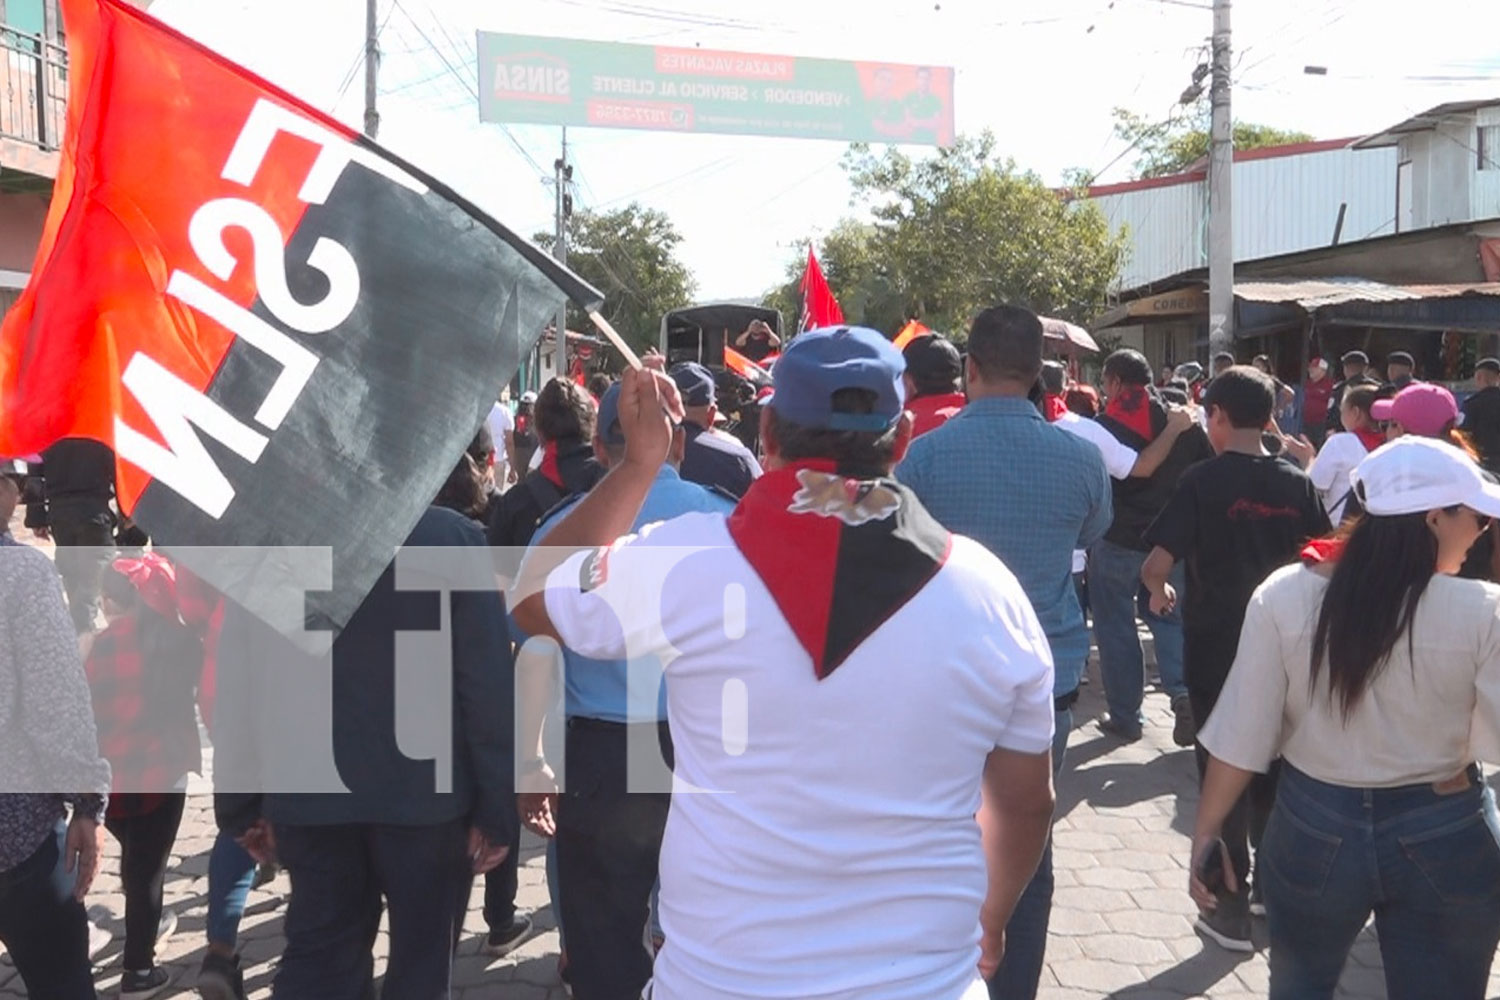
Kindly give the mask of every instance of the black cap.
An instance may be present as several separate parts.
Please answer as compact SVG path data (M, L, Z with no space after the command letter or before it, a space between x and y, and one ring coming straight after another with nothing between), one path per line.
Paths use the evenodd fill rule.
M1412 355L1404 351L1394 351L1389 354L1387 358L1387 364L1397 364L1409 367L1415 367L1415 363Z
M715 382L712 374L703 366L694 362L684 362L673 367L669 373L678 388L684 405L690 407L712 406L716 400Z
M1367 365L1369 364L1369 358L1363 351L1355 350L1351 350L1343 355L1341 359L1342 364L1357 363Z
M1479 360L1476 364L1476 370L1485 370L1500 373L1500 359L1493 357L1486 357Z
M939 335L935 334L916 338L905 347L903 354L906 364L906 371L917 384L953 383L962 376L962 364L960 355L954 343Z

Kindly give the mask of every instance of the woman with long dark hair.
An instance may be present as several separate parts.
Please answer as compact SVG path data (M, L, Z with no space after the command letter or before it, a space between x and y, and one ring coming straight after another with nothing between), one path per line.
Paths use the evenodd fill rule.
M1332 998L1351 945L1374 912L1390 1000L1482 1000L1500 933L1500 817L1476 761L1500 759L1500 586L1455 577L1466 553L1500 511L1500 490L1464 452L1442 441L1408 436L1374 451L1352 474L1365 513L1304 553L1304 563L1275 572L1256 592L1249 606L1236 659L1217 707L1199 737L1210 756L1194 838L1191 892L1198 905L1212 910L1218 891L1234 889L1233 871L1214 862L1225 817L1254 774L1283 759L1277 799L1257 860L1270 929L1271 1000Z

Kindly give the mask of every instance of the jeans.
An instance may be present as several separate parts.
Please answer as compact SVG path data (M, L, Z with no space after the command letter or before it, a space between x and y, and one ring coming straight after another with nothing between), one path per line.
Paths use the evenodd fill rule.
M1161 617L1150 612L1140 574L1147 552L1128 549L1102 540L1090 551L1088 565L1089 596L1100 657L1100 668L1109 715L1120 722L1139 725L1143 720L1141 712L1145 687L1144 658L1136 625L1137 613L1147 623L1155 640L1155 653L1163 689L1173 699L1188 693L1183 674L1183 636L1180 609ZM1168 578L1179 596L1178 609L1184 589L1185 568L1178 562Z
M1444 794L1431 785L1368 789L1324 784L1284 764L1274 810L1258 857L1270 928L1270 1000L1325 1000L1332 997L1349 951L1373 910L1390 1000L1482 1000L1500 933L1500 822L1493 795L1472 765L1466 773L1467 787Z
M79 521L63 516L61 509L53 512L52 532L56 546L55 561L68 601L70 616L79 634L95 631L100 610L100 584L102 572L115 555L113 528L105 516L95 516Z
M225 946L232 949L236 946L239 926L244 913L257 868L255 860L228 834L221 832L216 837L209 859L208 888L207 939L210 944Z
M272 990L273 1000L373 1000L373 950L384 904L389 917L389 953L381 1000L436 1000L450 996L453 949L462 899L472 883L467 847L467 826L460 820L425 826L354 824L322 826L275 825L279 859L291 879L291 892L283 920L286 944Z
M149 810L126 816L106 817L106 829L120 844L120 875L125 904L125 940L122 959L123 968L128 971L146 971L155 967L155 948L163 907L164 879L185 806L185 793L161 795L161 802ZM126 793L115 796L111 806L139 804L145 796Z
M653 957L646 944L651 892L657 880L660 847L670 804L670 792L627 792L627 742L648 729L661 741L665 760L672 760L666 724L616 724L577 717L568 719L566 740L567 788L560 797L556 837L562 914L568 937L568 968L575 996L582 1000L637 1000L652 973Z
M1049 838L1037 870L1020 897L1006 929L1006 951L1000 967L987 984L990 1000L1033 1000L1037 994L1044 962L1055 883L1053 869L1053 847ZM1056 712L1052 759L1054 780L1060 775L1072 726L1071 708Z
M28 995L39 1000L96 1000L89 955L88 923L83 905L71 897L73 878L63 872L59 843L63 835L61 823L55 834L49 834L29 859L12 869L0 873L0 940L5 946Z

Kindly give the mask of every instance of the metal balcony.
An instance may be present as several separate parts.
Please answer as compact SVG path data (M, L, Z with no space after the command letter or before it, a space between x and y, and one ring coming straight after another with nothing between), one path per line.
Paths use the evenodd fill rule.
M63 138L67 92L67 53L64 45L0 25L0 191L47 187L56 173L59 148Z

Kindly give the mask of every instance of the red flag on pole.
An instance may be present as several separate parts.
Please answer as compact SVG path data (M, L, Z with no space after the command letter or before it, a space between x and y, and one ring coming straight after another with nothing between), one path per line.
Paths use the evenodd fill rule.
M827 282L813 250L810 245L807 264L802 282L803 304L800 331L838 325L845 322L842 311Z

